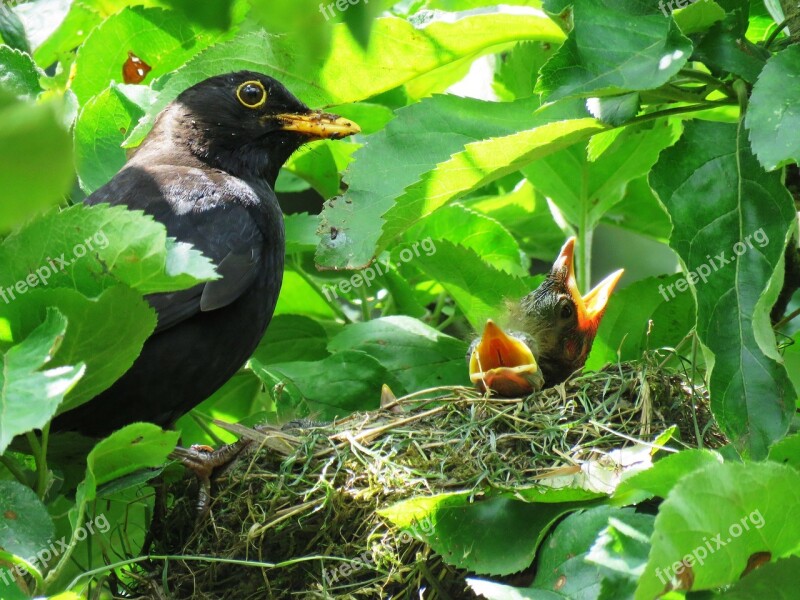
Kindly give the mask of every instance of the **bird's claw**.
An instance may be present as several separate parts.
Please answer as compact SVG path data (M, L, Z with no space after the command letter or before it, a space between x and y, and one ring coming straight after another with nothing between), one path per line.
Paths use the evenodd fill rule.
M211 502L211 478L215 470L227 466L251 441L243 438L233 443L223 446L216 450L206 445L193 445L188 448L178 447L170 454L170 458L180 461L183 465L194 473L199 483L198 499L196 507L199 519L203 518L209 513Z

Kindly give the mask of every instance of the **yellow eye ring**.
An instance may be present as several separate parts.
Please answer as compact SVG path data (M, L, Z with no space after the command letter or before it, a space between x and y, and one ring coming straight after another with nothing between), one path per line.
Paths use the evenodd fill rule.
M266 103L267 97L267 93L262 83L256 80L243 82L237 89L236 94L238 101L244 106L251 109L258 109Z

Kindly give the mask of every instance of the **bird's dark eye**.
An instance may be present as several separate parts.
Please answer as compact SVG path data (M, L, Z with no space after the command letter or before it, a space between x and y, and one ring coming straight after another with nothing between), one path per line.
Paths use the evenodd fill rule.
M572 317L574 311L571 303L565 301L561 303L560 311L560 315L562 319L568 319Z
M265 104L267 97L267 93L262 83L258 81L247 81L239 86L236 93L238 101L247 108L255 109L259 108Z

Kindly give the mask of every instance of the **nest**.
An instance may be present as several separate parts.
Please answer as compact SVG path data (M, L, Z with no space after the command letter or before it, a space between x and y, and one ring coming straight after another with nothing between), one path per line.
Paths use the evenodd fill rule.
M464 583L465 572L449 565L419 538L395 527L377 512L398 501L445 492L466 491L477 494L548 484L549 477L582 471L580 466L640 441L650 442L672 424L679 428L672 441L692 446L718 447L725 442L711 417L704 388L690 385L684 376L661 369L647 361L611 366L601 372L584 374L525 399L489 399L468 388L439 388L400 399L382 410L354 414L342 421L324 425L296 424L254 443L215 479L211 517L198 522L196 510L197 486L182 481L170 485L162 495L167 511L154 521L150 554L172 556L167 565L153 563L151 574L136 573L136 579L148 588L148 597L238 600L272 598L413 598L424 588L426 598L474 598Z

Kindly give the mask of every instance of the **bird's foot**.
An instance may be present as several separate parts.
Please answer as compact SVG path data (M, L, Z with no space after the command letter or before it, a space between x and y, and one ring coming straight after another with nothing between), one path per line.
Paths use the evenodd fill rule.
M178 460L195 474L199 482L198 500L196 505L198 518L202 519L209 513L211 502L211 477L216 469L227 466L251 441L243 438L233 443L223 446L217 450L205 445L192 445L188 449L179 446L170 454L170 458Z

